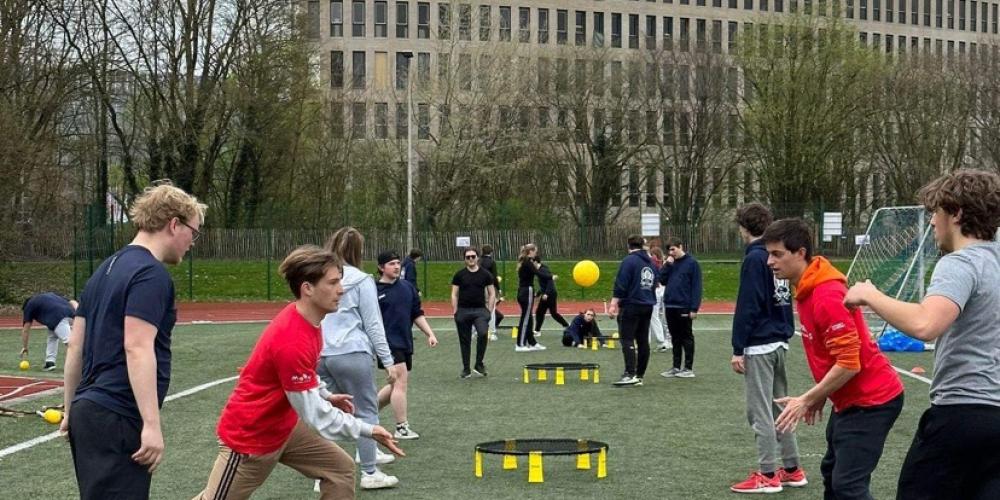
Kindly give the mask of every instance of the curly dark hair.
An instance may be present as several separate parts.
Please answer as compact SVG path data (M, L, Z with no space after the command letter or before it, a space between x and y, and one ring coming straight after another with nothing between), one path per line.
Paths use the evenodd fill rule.
M738 225L744 228L754 237L760 237L768 226L773 222L773 215L770 209L766 206L758 202L753 202L741 206L736 210L735 221Z
M951 215L961 214L959 224L963 235L982 240L991 240L995 237L1000 220L1000 175L982 170L962 169L944 175L932 181L920 189L918 193L919 200L928 210L933 211L939 208Z

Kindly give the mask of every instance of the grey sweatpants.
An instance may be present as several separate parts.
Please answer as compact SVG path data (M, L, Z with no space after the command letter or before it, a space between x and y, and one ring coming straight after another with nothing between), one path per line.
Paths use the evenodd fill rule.
M66 344L71 331L73 318L64 318L57 326L55 330L48 330L48 334L46 348L45 362L50 362L55 363L57 356L59 343Z
M779 452L784 467L790 468L799 466L799 455L795 433L778 433L775 428L775 419L781 412L781 408L774 403L774 399L787 396L787 383L785 365L786 348L779 348L767 354L749 355L744 356L747 413L748 421L755 434L759 462L761 471L767 473L775 472Z
M374 425L379 425L377 394L374 373L375 367L372 355L365 351L321 357L316 372L327 385L327 389L333 393L351 394L355 409L354 416L367 423ZM362 471L370 473L375 471L377 443L371 438L362 436L357 439L357 447Z

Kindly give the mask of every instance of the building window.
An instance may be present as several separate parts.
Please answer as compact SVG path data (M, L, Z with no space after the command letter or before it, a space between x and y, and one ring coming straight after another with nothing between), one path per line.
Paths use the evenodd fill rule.
M407 88L409 73L409 69L410 59L401 52L396 52L396 89L402 90L406 90Z
M611 47L616 48L621 48L622 44L622 15L617 13L612 13L611 18Z
M408 120L407 103L397 103L396 110L396 139L408 139Z
M686 65L680 65L678 68L678 79L677 83L679 100L684 101L690 101L690 68Z
M356 102L352 104L352 139L362 139L366 138L366 106L364 102Z
M845 0L846 2L846 17L849 19L854 19L854 0Z
M396 2L396 38L408 38L409 34L409 17L408 2Z
M959 30L965 31L966 27L966 10L967 4L966 0L959 0Z
M859 20L868 20L868 0L859 0Z
M374 31L375 37L385 38L387 35L388 9L386 1L376 1L374 5Z
M954 29L954 8L955 10L954 0L948 0L947 5L947 29Z
M881 21L881 0L872 0L872 21Z
M356 0L352 2L352 36L357 37L365 37L365 5L364 1L358 1Z
M736 40L738 29L738 22L729 21L727 27L728 31L727 44L727 48L729 52L734 52L735 48Z
M439 134L446 137L450 135L451 128L450 121L450 111L451 109L449 105L439 105Z
M603 47L604 45L605 30L604 25L604 12L593 12L593 19L594 26L593 31L593 47Z
M332 88L342 88L344 84L344 53L341 51L330 51L330 80Z
M312 0L308 2L307 9L307 19L308 23L307 28L307 37L314 40L319 38L320 32L320 4L319 0Z
M936 10L935 8L936 18L935 23L937 28L943 28L943 4L942 0L936 0L935 4Z
M646 48L649 50L656 50L656 16L648 15L647 14L646 18L646 31L645 35L646 41Z
M738 0L728 0L728 8L733 9L737 9L738 7Z
M422 139L425 140L430 138L430 106L426 103L420 103L417 105L418 121L418 139Z
M673 39L674 35L673 18L672 16L664 16L662 28L664 45L662 46L666 50L673 50Z
M582 46L586 45L586 11L575 11L575 44L578 46Z
M530 41L530 8L526 7L519 7L518 11L519 17L519 42L526 43Z
M439 34L439 39L451 39L451 13L450 4L446 3L439 3L439 18L438 22Z
M479 41L489 41L491 37L491 6L487 5L479 5Z
M471 39L471 4L459 4L459 22L458 26L459 30L459 40L470 41Z
M366 55L364 51L354 51L352 54L352 88L357 89L365 89L366 73Z
M722 21L716 20L712 20L712 31L711 35L712 43L712 49L714 53L721 53L722 45Z
M440 53L438 57L438 85L443 88L447 86L451 78L450 63L450 53Z
M690 49L689 30L690 24L690 19L681 17L680 20L680 24L679 28L680 50L682 52L688 52Z
M430 29L430 3L420 2L418 5L418 28L417 33L418 39L429 39Z
M628 19L629 21L628 48L633 49L639 49L639 16L635 14L630 14Z
M568 42L568 10L557 10L557 44L564 45Z
M375 103L375 137L379 139L384 139L388 138L388 104L384 102Z
M343 0L332 0L330 3L330 37L343 37Z
M430 53L425 52L417 53L417 68L418 74L417 83L420 88L427 88L430 83Z
M510 41L511 39L512 22L511 17L511 7L507 6L500 6L500 30L499 41Z
M542 8L537 10L538 14L538 24L537 43L542 44L547 44L549 39L549 9Z
M472 60L470 54L460 54L458 64L458 75L460 87L463 90L472 90Z

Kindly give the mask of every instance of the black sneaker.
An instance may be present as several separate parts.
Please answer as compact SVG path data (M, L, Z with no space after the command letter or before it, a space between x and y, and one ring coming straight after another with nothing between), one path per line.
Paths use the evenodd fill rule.
M46 362L43 367L43 371L54 371L56 368L56 363L54 362Z
M460 378L465 379L471 378L472 376L471 372L468 369L461 371Z
M481 376L486 377L487 376L487 372L484 365L476 365L473 370L473 374L477 374Z

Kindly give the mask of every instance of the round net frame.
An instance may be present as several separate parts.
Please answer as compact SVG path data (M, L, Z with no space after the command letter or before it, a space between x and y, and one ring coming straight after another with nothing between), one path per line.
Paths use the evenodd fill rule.
M482 453L504 455L524 456L536 452L546 455L575 455L599 453L602 449L606 451L610 448L607 443L596 441L580 439L564 439L530 438L528 439L516 439L484 442L476 445L475 450Z

